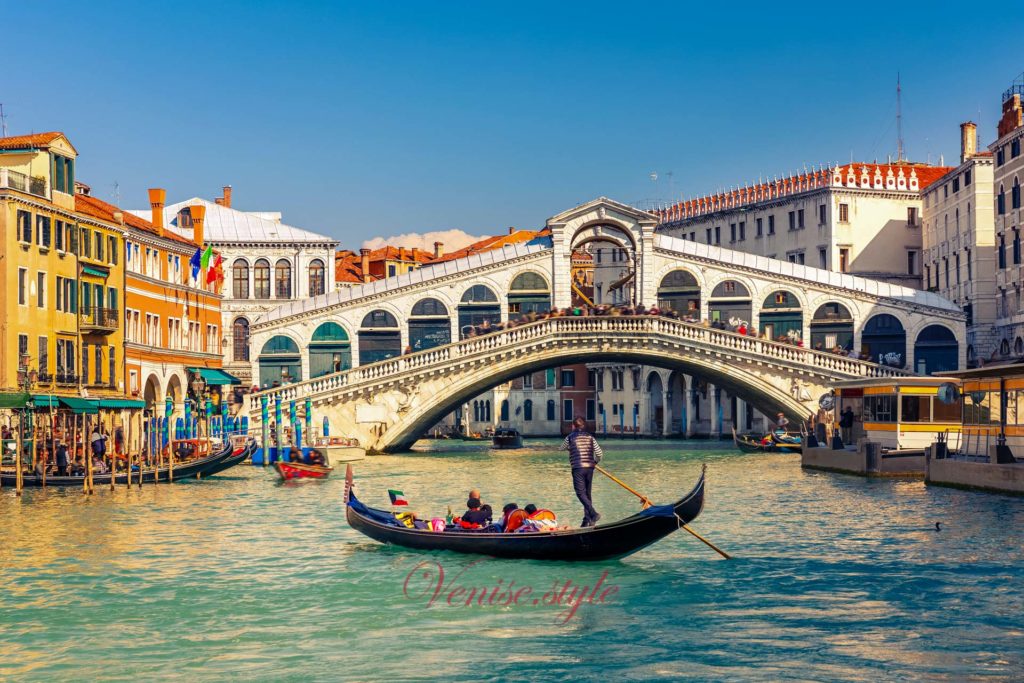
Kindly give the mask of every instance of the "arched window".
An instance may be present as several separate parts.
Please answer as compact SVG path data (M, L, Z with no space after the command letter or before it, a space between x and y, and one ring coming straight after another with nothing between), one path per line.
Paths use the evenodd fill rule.
M701 300L700 288L696 279L690 272L680 269L668 273L661 281L657 294L659 308L666 311L675 311L679 313L694 315L699 315Z
M249 283L249 264L243 259L240 258L235 260L232 266L232 284L233 298L238 299L248 299L250 290Z
M918 374L931 374L954 370L958 370L958 342L953 332L944 326L940 325L930 325L922 330L918 335L914 349L915 368Z
M550 287L542 275L534 272L524 272L515 277L510 286L510 291L508 297L508 313L515 314L545 313L551 309Z
M334 322L326 322L318 326L312 336L309 346L309 369L311 379L331 373L349 369L351 365L351 346L348 334L340 325Z
M1019 180L1015 175L1011 193L1011 200L1012 208L1017 209L1021 208L1021 189Z
M235 362L248 362L250 359L249 346L249 330L250 322L244 317L240 317L235 319L232 326L233 348L233 358Z
M268 260L264 259L260 259L256 261L254 268L254 294L256 299L270 299L270 265Z
M862 335L862 352L867 354L869 360L876 363L903 368L905 363L907 343L905 329L899 320L893 314L877 314L869 319L865 325Z
M480 402L474 399L473 404L473 415L474 415L473 419L475 422L479 422L481 418Z
M509 416L510 410L509 402L507 399L503 399L500 405L500 421L507 421L511 418Z
M451 339L451 325L447 308L442 302L434 298L426 298L417 302L413 307L408 321L409 333L409 345L414 352L432 348L450 343Z
M523 411L524 421L532 421L533 403L531 399L524 400Z
M292 296L292 274L291 263L286 259L279 259L275 265L275 298L280 299L290 299Z
M323 261L319 259L315 259L310 263L308 272L309 288L309 296L317 296L325 293L325 269Z
M359 364L363 365L384 360L401 355L401 335L396 318L389 312L380 309L369 312L363 319L359 332Z
M1014 344L1014 353L1017 355L1021 355L1024 351L1024 340L1020 337L1016 337Z
M848 350L853 347L854 322L851 314L846 306L837 302L830 302L821 305L816 311L810 323L811 335L811 348L821 351L833 351L838 347Z
M297 344L290 338L279 334L266 342L261 350L258 360L260 376L260 387L264 388L301 381L301 363Z
M803 332L803 315L799 301L793 293L783 290L778 290L768 295L763 302L760 314L760 331L772 339L779 340L801 340Z
M1000 344L1000 354L1005 357L1009 355L1010 349L1010 345L1008 339L1003 339Z
M548 399L546 407L546 419L549 421L554 421L556 418L556 404L554 400Z
M484 420L489 422L491 419L491 404L490 400L484 400L484 409L485 413Z
M488 328L500 322L501 314L497 296L490 288L484 285L473 285L464 292L458 308L458 317L461 338L467 337L471 328Z

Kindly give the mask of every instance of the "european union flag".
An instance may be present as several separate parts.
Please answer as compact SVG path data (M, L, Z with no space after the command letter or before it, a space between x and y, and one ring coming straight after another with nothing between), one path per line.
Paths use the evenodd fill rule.
M190 260L191 272L192 279L195 280L198 276L200 270L202 253L201 249L197 248L196 252L193 255Z

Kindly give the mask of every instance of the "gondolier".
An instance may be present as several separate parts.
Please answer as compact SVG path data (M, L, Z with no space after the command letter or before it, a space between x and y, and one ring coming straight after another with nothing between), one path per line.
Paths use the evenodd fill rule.
M573 431L563 440L562 450L568 450L574 489L577 496L584 508L584 516L581 526L586 527L595 526L601 515L593 507L591 493L594 470L595 466L599 463L603 455L602 449L594 437L585 431L586 423L582 417L576 417L573 423Z

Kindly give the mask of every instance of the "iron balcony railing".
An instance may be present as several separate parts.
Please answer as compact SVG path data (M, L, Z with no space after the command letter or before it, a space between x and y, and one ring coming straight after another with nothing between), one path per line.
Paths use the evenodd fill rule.
M88 309L82 309L80 315L81 326L97 329L112 330L117 330L120 315L118 309L93 307Z
M8 169L0 168L0 188L8 188L42 197L47 197L47 184L45 178L37 177L32 177L22 173Z

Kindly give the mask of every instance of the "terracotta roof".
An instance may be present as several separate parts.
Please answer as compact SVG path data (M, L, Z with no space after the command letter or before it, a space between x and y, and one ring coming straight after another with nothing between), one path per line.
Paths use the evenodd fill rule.
M656 212L663 222L671 222L786 196L810 190L828 187L846 188L846 180L851 170L859 183L865 169L872 184L877 171L884 180L890 172L895 176L902 174L906 178L916 177L919 191L924 189L950 171L952 167L931 165L908 162L889 164L863 163L859 162L815 170L715 194L692 199L677 203ZM833 182L835 178L840 178L840 182Z
M64 134L53 130L52 132L39 133L27 135L4 137L0 137L0 149L18 149L32 147L41 147L47 145Z
M450 261L468 256L472 254L489 251L511 245L526 243L538 238L550 235L550 231L547 227L539 231L517 230L511 233L487 237L464 248L445 255L434 262Z
M125 226L147 232L157 236L159 232L152 223L138 216L92 196L80 194L75 194L75 209L80 213L112 223L117 223L114 213L121 211ZM166 229L164 233L164 238L195 248L194 243Z
M387 246L371 251L369 257L371 262L390 260L400 261L398 260L413 261L413 253L411 248L405 248L405 259L400 258L399 247L388 245ZM432 253L425 250L417 250L416 255L416 262L421 263L427 263L434 261Z
M343 250L335 253L335 282L342 283L361 284L363 281L360 255L348 250Z

